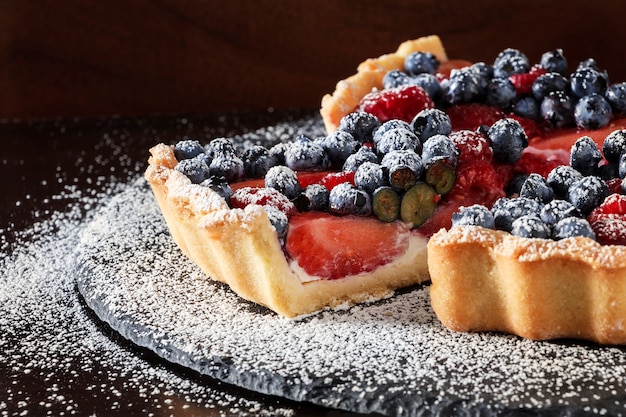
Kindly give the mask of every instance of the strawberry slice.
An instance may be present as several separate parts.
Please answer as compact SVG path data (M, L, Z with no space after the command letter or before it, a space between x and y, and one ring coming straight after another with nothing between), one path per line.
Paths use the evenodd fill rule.
M597 242L606 245L626 245L626 196L618 194L612 194L598 207L591 212L587 219L595 233Z
M289 218L298 212L294 204L286 196L275 189L271 188L248 187L244 187L236 190L232 195L230 199L233 208L244 208L248 205L253 204L264 206L272 206L284 212Z
M450 118L453 130L475 130L482 125L490 126L497 121L505 117L505 113L500 108L478 103L459 103L451 106L446 110L446 112Z
M576 140L582 136L590 136L601 148L605 138L614 130L626 128L626 118L622 117L613 120L605 127L595 130L590 130L575 128L558 129L544 137L535 137L530 140L530 145L539 149L564 149L569 150Z
M399 119L410 123L417 114L422 110L434 107L434 103L425 90L418 86L409 85L374 92L367 94L361 101L359 105L359 110L367 112L374 115L382 122L394 119Z
M310 275L326 279L337 279L373 270L392 261L406 252L409 243L410 231L408 226L401 222L385 223L371 217L344 216L340 217L318 212L307 212L295 216L291 219L286 240L286 252Z

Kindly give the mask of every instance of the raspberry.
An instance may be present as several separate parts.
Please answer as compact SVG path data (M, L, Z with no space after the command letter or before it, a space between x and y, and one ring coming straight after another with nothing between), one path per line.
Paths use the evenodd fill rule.
M272 188L243 187L235 191L231 197L230 201L233 208L244 208L250 204L255 204L263 206L270 206L276 208L290 217L297 212L295 205L283 194L277 190Z
M563 164L557 160L547 160L544 156L528 152L524 152L519 160L514 164L514 174L527 174L536 173L540 175L545 179L551 171L558 166Z
M508 77L514 85L517 91L517 96L523 95L527 95L531 93L532 85L537 78L547 72L544 68L539 65L534 65L527 73L513 74Z
M359 105L359 110L369 113L375 116L382 122L394 119L398 119L409 122L422 110L434 107L434 103L425 90L418 86L410 85L370 93L363 98Z
M451 122L453 130L475 130L484 125L490 126L497 121L505 117L505 113L497 107L478 103L459 103L451 106L446 110Z
M496 199L505 195L503 190L504 182L502 177L490 162L482 160L483 161L476 161L471 164L461 167L457 171L456 181L449 195L454 199L465 198L473 200L477 200L490 207Z
M607 245L609 244L626 245L626 196L617 194L612 194L599 206L593 210L587 219L596 235L596 239L599 243Z
M493 158L493 152L486 137L483 135L477 132L469 130L461 130L450 133L449 137L461 153L458 158L458 164L471 163L475 161L486 161L491 162Z

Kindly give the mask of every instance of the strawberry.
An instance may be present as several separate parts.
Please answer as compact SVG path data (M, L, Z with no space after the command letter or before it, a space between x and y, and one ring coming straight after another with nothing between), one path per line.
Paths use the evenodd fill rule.
M277 190L272 188L250 187L244 187L236 190L232 195L230 200L233 208L244 208L248 205L253 204L264 206L272 206L283 212L289 217L296 214L297 210L294 204L284 195Z
M354 182L355 172L354 171L350 172L344 172L330 173L321 178L318 183L322 185L330 191L337 185L347 182L351 183L352 185L356 184Z
M411 122L415 115L422 110L434 107L434 103L425 90L418 86L410 85L373 92L366 95L361 101L359 105L359 110L367 112L374 115L382 122L393 119L399 119L407 122Z
M446 111L446 112L450 118L453 130L475 130L482 125L490 126L497 121L505 117L505 113L497 107L487 105L478 103L460 103L450 106Z
M555 154L553 158L546 157L545 154L530 151L523 153L521 158L514 164L514 174L528 174L535 173L539 174L543 177L546 178L550 171L560 165L569 165L569 160L564 161L561 154Z
M458 160L459 165L476 161L492 161L493 157L493 152L486 137L478 132L470 130L460 130L458 131L453 131L449 136L449 137L458 149L460 153Z
M587 219L595 233L597 241L602 244L626 245L626 196L618 194L612 194L599 206L591 212Z
M548 73L545 69L539 65L534 65L529 71L528 73L513 74L509 76L509 80L512 82L516 89L518 96L523 95L527 95L531 93L531 89L534 82L539 76Z
M307 212L295 216L291 219L285 246L288 254L310 275L326 279L335 279L370 271L395 259L407 251L411 231L408 226L401 222L384 223L373 217L344 216L340 217L318 212Z

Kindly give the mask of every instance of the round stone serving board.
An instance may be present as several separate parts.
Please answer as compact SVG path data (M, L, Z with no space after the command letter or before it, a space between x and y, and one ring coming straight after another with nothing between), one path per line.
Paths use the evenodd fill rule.
M586 415L592 413L618 415L626 412L626 355L622 348L600 346L572 341L535 342L511 336L491 333L465 334L450 332L439 323L430 306L428 286L407 290L389 299L338 311L324 311L306 318L287 319L239 298L227 286L209 280L182 253L173 242L146 181L139 180L121 191L97 211L82 235L74 257L74 271L79 292L96 315L127 339L154 352L166 360L232 384L258 392L359 413L378 413L391 416L452 415L471 411L471 415L517 415L518 411L534 415Z

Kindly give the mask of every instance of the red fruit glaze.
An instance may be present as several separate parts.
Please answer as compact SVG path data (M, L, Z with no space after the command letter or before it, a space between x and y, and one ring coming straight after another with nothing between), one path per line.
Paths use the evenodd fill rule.
M491 162L493 158L493 152L486 137L478 132L470 130L453 131L449 136L460 152L458 160L459 165L470 163L474 161L487 161Z
M505 113L500 109L496 107L478 103L461 103L450 106L446 111L446 112L450 118L453 130L475 130L482 125L490 126L497 121L505 117Z
M411 122L415 115L422 110L434 107L434 103L427 93L421 87L415 86L403 86L397 88L381 90L366 95L361 101L359 105L359 110L373 114L382 122L393 119L399 119L407 122Z
M576 128L571 128L556 130L552 131L547 137L530 137L530 146L540 149L564 149L569 151L574 142L583 135L590 136L596 142L601 149L604 139L613 131L619 129L626 129L626 118L618 118L613 120L606 126L596 130L588 130Z
M594 209L587 219L595 233L597 241L602 244L607 245L613 244L618 245L626 245L626 196L618 194L612 194L598 207Z
M232 195L230 200L233 208L244 208L248 205L253 204L264 206L272 206L284 212L289 218L298 212L295 206L286 196L275 189L271 188L248 187L244 187L236 190Z
M530 69L528 73L516 74L509 76L509 80L512 82L515 87L518 96L523 95L527 95L531 93L531 88L533 83L539 76L548 73L545 69L538 65L535 65Z
M373 270L392 261L406 252L409 242L410 228L402 222L384 223L372 217L345 216L340 217L318 212L307 212L295 216L291 219L286 240L286 249L289 256L298 262L299 266L310 275L328 279L337 279Z

